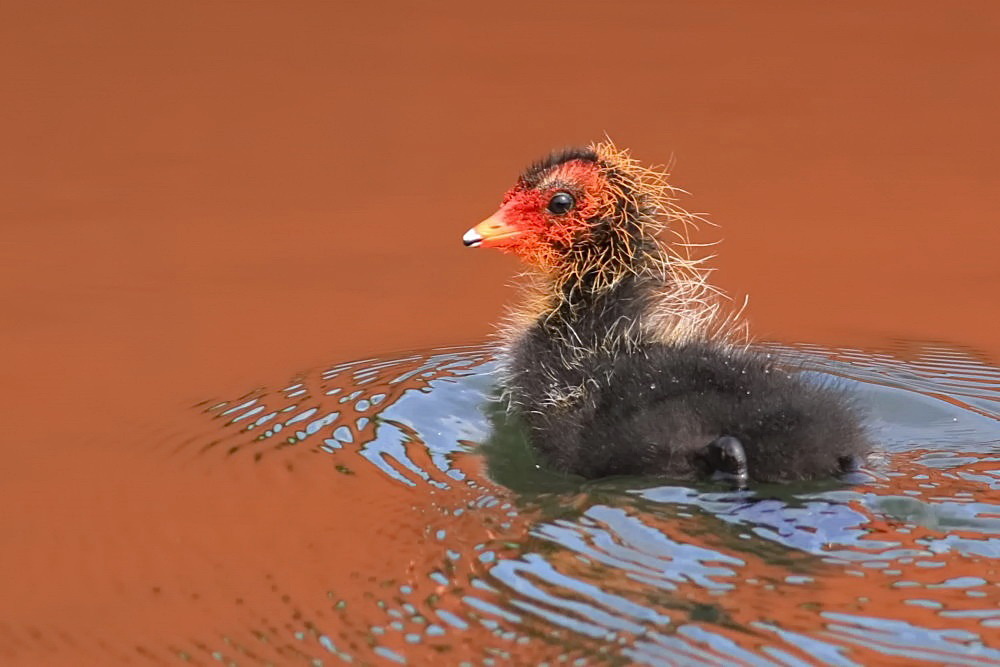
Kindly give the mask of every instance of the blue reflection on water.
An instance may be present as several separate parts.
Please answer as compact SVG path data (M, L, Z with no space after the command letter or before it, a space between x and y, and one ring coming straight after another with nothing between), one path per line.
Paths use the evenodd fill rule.
M403 605L437 620L432 636L457 643L474 628L487 628L507 652L542 645L589 662L624 660L647 664L862 664L873 655L974 665L1000 663L1000 567L1000 383L1000 371L969 356L935 347L912 363L862 351L772 348L816 372L850 385L865 406L881 447L869 468L844 483L824 482L735 492L705 485L682 485L635 479L586 482L539 469L519 426L495 399L496 362L481 348L344 364L284 390L282 407L263 396L210 408L248 433L270 430L229 450L262 454L312 440L341 466L373 465L388 483L443 492L458 484L479 494L471 503L444 509L430 530L441 561L424 575L438 587L433 602L413 598ZM482 537L474 544L455 542L448 521L468 512L484 516ZM483 455L493 480L475 477L456 467L456 456ZM387 623L379 628L383 638L397 626ZM406 659L384 647L382 657Z

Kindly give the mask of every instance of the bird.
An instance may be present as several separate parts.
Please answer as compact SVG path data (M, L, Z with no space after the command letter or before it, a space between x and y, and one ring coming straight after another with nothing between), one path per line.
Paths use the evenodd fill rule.
M655 476L681 480L722 479L744 489L751 481L765 483L830 478L858 468L872 448L862 409L845 388L781 360L765 347L746 342L739 313L726 314L724 294L709 283L705 259L694 257L686 232L696 218L677 205L678 194L663 167L647 167L608 140L557 151L527 167L503 197L499 210L463 234L465 247L496 248L514 255L528 265L523 299L501 328L500 384L509 406L525 422L531 446L547 468L589 479L617 476ZM660 240L665 232L675 235L670 243Z

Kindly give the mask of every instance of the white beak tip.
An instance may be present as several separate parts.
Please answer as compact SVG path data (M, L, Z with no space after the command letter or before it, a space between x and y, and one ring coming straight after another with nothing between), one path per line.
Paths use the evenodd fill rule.
M481 244L483 240L483 238L474 228L469 230L463 235L462 240L465 246L470 247L475 247Z

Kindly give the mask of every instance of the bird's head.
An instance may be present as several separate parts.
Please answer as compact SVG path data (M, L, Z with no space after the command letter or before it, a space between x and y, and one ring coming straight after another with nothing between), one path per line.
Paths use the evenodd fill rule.
M663 168L645 167L608 141L558 152L528 168L505 195L498 211L463 235L466 247L494 247L513 254L540 271L543 280L530 282L528 306L518 321L524 323L567 306L574 314L580 306L594 306L595 300L611 295L619 305L630 300L640 305L643 332L656 339L673 341L703 337L709 330L723 337L735 330L734 319L718 317L720 292L708 283L704 257L693 257L687 235L697 218L676 205L676 190L669 185ZM661 243L658 234L664 229L676 239L670 244ZM613 311L602 305L601 318Z
M463 238L464 245L472 247L494 247L516 255L529 264L556 278L588 277L594 285L611 285L626 275L648 269L651 264L661 265L663 259L655 234L679 210L673 204L672 192L662 172L646 169L608 142L558 152L528 168L504 197L498 211L468 231Z

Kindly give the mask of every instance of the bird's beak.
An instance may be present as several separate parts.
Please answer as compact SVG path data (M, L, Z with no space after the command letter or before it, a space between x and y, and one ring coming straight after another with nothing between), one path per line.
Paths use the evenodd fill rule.
M489 247L505 245L522 231L504 221L504 212L502 208L494 214L463 234L463 244L468 247Z

